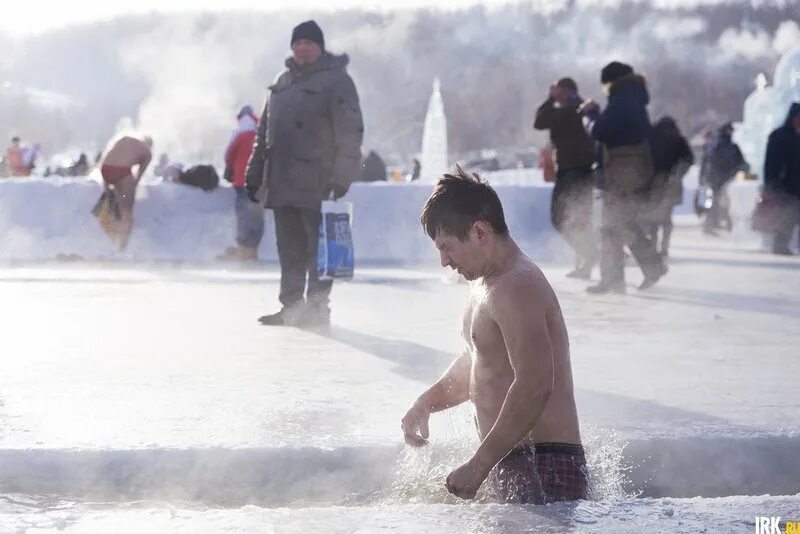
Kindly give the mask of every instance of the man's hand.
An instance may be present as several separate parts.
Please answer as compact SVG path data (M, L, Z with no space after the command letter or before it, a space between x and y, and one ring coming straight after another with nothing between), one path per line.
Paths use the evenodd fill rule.
M337 183L331 183L328 187L326 197L331 199L335 201L344 196L349 190L345 187L344 187Z
M258 191L258 187L254 186L249 183L245 183L245 189L248 199L254 203L260 203L256 196Z
M586 114L598 113L600 110L600 105L590 99L585 99L578 108L578 112L585 115Z
M555 100L558 100L558 97L560 92L560 88L558 87L556 82L553 82L550 87L549 90L549 97Z
M427 446L429 434L429 425L430 411L423 406L418 400L408 411L401 421L401 427L404 433L406 443L415 447Z
M489 474L491 468L487 469L485 467L479 466L473 458L450 473L446 480L446 488L452 494L463 499L473 499L481 485Z

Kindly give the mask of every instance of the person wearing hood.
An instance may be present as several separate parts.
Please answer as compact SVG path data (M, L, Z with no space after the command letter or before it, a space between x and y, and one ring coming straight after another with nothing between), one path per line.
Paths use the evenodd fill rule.
M347 55L334 55L326 50L322 29L313 21L307 21L294 28L291 39L292 56L286 62L286 68L269 87L267 99L258 128L253 151L246 170L246 188L249 198L273 210L278 254L281 268L280 294L281 310L258 320L265 325L323 326L330 323L329 297L333 281L320 281L317 270L317 257L322 200L337 200L346 194L351 182L360 176L363 123L357 90L346 69L349 59Z
M626 291L624 272L624 248L626 244L642 270L644 278L638 289L647 289L653 285L668 271L653 242L644 231L639 216L652 185L656 167L656 153L652 146L654 138L647 110L649 95L644 77L635 73L631 66L615 61L605 66L601 72L601 81L608 95L608 104L602 112L596 103L587 100L582 106L582 112L588 117L593 138L602 144L602 154L604 181L604 192L601 231L601 283L586 289L591 294L622 293Z
M570 78L562 78L551 85L548 97L537 109L534 126L538 130L549 130L551 141L555 149L557 168L551 202L551 220L553 225L566 239L576 253L576 269L568 273L567 277L589 279L598 254L596 237L592 228L593 165L595 158L594 142L584 128L581 114L577 111L582 101L575 81Z
M704 233L711 235L716 235L716 229L724 226L729 232L732 228L732 222L729 212L729 201L727 191L729 185L740 170L749 171L749 166L746 162L739 147L732 139L733 127L732 123L727 123L720 127L705 153L702 161L700 173L700 185L710 187L712 191L712 206L706 215L703 226Z
M244 105L237 115L237 123L225 152L225 165L224 178L232 183L235 196L234 205L237 223L236 228L236 246L230 247L217 259L226 260L256 260L259 246L264 232L264 215L262 207L249 200L245 188L246 183L245 174L248 162L252 153L258 124L258 119L250 105Z
M781 212L781 222L778 230L775 235L773 246L773 253L777 254L788 255L792 254L789 243L795 229L800 223L800 103L796 102L791 105L784 124L772 132L768 139L764 170L764 193L774 198L780 206Z
M386 164L376 151L371 150L363 161L361 180L365 182L386 181L387 179L387 171Z

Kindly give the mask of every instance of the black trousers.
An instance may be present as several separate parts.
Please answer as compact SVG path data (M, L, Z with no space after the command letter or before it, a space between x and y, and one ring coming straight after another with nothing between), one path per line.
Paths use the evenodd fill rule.
M642 202L635 194L606 191L604 197L602 218L601 269L601 279L603 283L611 284L624 282L624 247L628 247L645 276L658 273L663 269L663 260L658 253L654 242L646 234L640 221L639 212Z
M303 302L307 284L307 299L309 303L319 306L328 306L333 281L320 281L317 268L317 259L321 218L321 210L289 207L273 208L278 253L281 270L279 301L286 307Z
M730 200L727 192L728 184L731 182L727 182L721 186L716 188L712 187L713 195L711 208L706 215L703 227L706 232L711 232L719 228L724 228L729 231L732 229L732 221L729 210L730 204Z
M793 235L795 229L800 223L800 198L794 197L789 197L784 200L785 204L781 209L780 225L775 235L773 247L773 252L780 253L790 250L790 241ZM800 239L797 246L800 247Z
M592 227L593 175L590 168L578 168L558 172L551 199L551 221L555 229L561 233L576 253L578 267L595 264L597 257L598 239Z

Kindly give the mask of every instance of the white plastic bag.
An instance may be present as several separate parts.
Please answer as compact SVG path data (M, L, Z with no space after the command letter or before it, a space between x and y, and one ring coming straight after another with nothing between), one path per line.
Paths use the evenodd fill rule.
M322 201L322 218L320 226L317 263L320 280L330 280L335 279L352 280L354 271L354 251L351 227L353 207L352 203L341 201Z

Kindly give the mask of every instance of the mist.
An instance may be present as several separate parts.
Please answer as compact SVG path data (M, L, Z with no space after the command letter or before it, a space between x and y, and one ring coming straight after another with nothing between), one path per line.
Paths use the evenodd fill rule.
M67 28L21 39L0 36L0 78L16 91L5 90L0 99L0 133L43 143L44 154L101 148L122 124L131 124L154 137L157 152L168 152L174 160L220 162L238 107L247 103L260 110L273 77L283 68L293 25L314 15L324 30L329 51L350 55L350 71L360 92L366 128L364 150L375 149L397 160L418 152L426 104L434 77L441 77L451 148L454 156L485 148L511 149L540 145L545 137L531 129L533 113L553 79L568 75L576 79L584 96L604 100L599 85L599 69L612 58L629 62L648 77L652 96L651 115L672 114L689 134L741 117L741 106L759 72L770 74L781 53L800 42L796 7L788 3L698 3L670 9L657 2L543 3L447 11L413 10L384 12L346 11L321 13L255 13L140 15ZM31 95L46 92L62 104L47 107Z

